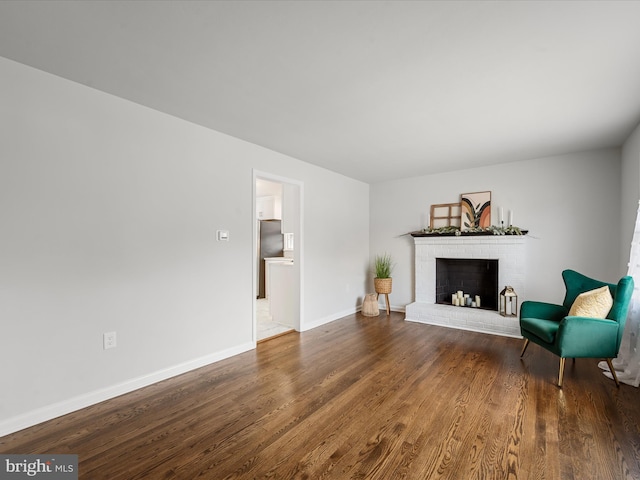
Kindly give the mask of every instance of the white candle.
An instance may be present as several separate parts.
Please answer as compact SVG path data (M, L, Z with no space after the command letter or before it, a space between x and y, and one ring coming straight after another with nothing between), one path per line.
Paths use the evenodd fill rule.
M512 226L513 224L513 210L510 210L509 213L509 226Z
M457 291L457 296L459 299L463 298L463 291Z
M480 301L480 297L481 296L477 295L475 297L475 303L477 307L480 307L481 303Z
M427 223L426 227L429 228L430 228L430 214L427 214Z
M474 300L471 305L473 308L476 308L477 306L476 302Z
M503 209L501 206L499 209L499 217L500 223L502 226L503 222Z

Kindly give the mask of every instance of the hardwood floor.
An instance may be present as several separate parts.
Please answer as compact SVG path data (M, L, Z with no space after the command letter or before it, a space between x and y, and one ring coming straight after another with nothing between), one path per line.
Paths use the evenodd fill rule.
M301 334L293 333L262 343L254 350L0 439L0 453L78 453L81 479L322 479L617 479L640 479L640 390L623 384L618 390L598 369L596 360L567 361L563 390L555 386L558 359L532 343L521 361L521 340L404 322L402 313L367 318L356 314Z

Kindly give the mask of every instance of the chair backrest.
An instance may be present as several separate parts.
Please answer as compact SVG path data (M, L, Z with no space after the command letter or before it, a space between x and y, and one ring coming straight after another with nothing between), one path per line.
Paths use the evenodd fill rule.
M563 304L568 311L578 295L584 292L599 288L605 285L609 287L613 300L613 305L607 317L608 319L616 321L619 325L618 330L618 343L617 347L619 348L634 287L634 282L632 276L626 276L620 279L617 284L613 284L593 279L585 276L573 270L564 270L562 274L566 289L566 292Z

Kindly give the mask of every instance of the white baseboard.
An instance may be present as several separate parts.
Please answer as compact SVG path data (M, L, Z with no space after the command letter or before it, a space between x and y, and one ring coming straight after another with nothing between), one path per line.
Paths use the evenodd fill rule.
M397 312L405 313L405 308L404 306L390 305L390 311ZM378 305L380 311L386 311L386 304L383 303Z
M361 306L356 307L358 308L353 308L342 311L313 321L305 324L301 330L302 331L307 331L318 327L339 319L349 315L351 315L361 310Z
M122 382L115 385L81 395L25 413L6 420L0 421L0 437L87 407L155 383L248 351L256 347L254 342L241 345L192 360L158 371Z
M405 313L405 306L401 306L390 304L390 311L395 312ZM381 296L379 300L382 300L382 302L378 302L378 307L380 312L386 312L386 304L383 298ZM361 305L358 309L360 311L361 309Z
M355 308L346 310L316 320L305 325L300 331L307 331L321 326L344 317L361 311L363 305L359 305ZM405 306L398 306L390 305L390 311L405 313ZM386 304L379 304L379 309L382 313L386 311Z

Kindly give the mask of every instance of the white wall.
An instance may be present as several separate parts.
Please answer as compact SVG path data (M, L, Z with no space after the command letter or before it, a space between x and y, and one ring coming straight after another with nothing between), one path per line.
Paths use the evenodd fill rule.
M626 274L629 260L630 250L630 246L633 236L640 197L640 124L623 144L622 151L621 199L621 218L622 222L621 227L621 268Z
M620 150L614 149L571 154L388 182L372 185L370 193L371 213L371 255L387 251L393 255L396 265L393 275L393 292L390 296L392 305L400 309L414 300L413 262L414 258L412 237L403 234L424 228L430 204L458 202L461 193L491 190L492 194L492 223L498 224L497 209L502 206L506 217L509 210L514 210L514 224L529 230L526 298L560 302L565 294L560 272L566 268L572 268L594 277L615 282L623 272L619 269L620 247Z
M3 384L0 402L0 435L180 371L252 348L252 287L253 241L252 168L295 179L304 183L304 305L302 330L353 312L365 289L368 258L368 185L37 70L0 58L0 311L0 374ZM117 331L118 348L102 349L102 333ZM230 230L230 242L215 242L216 229Z

